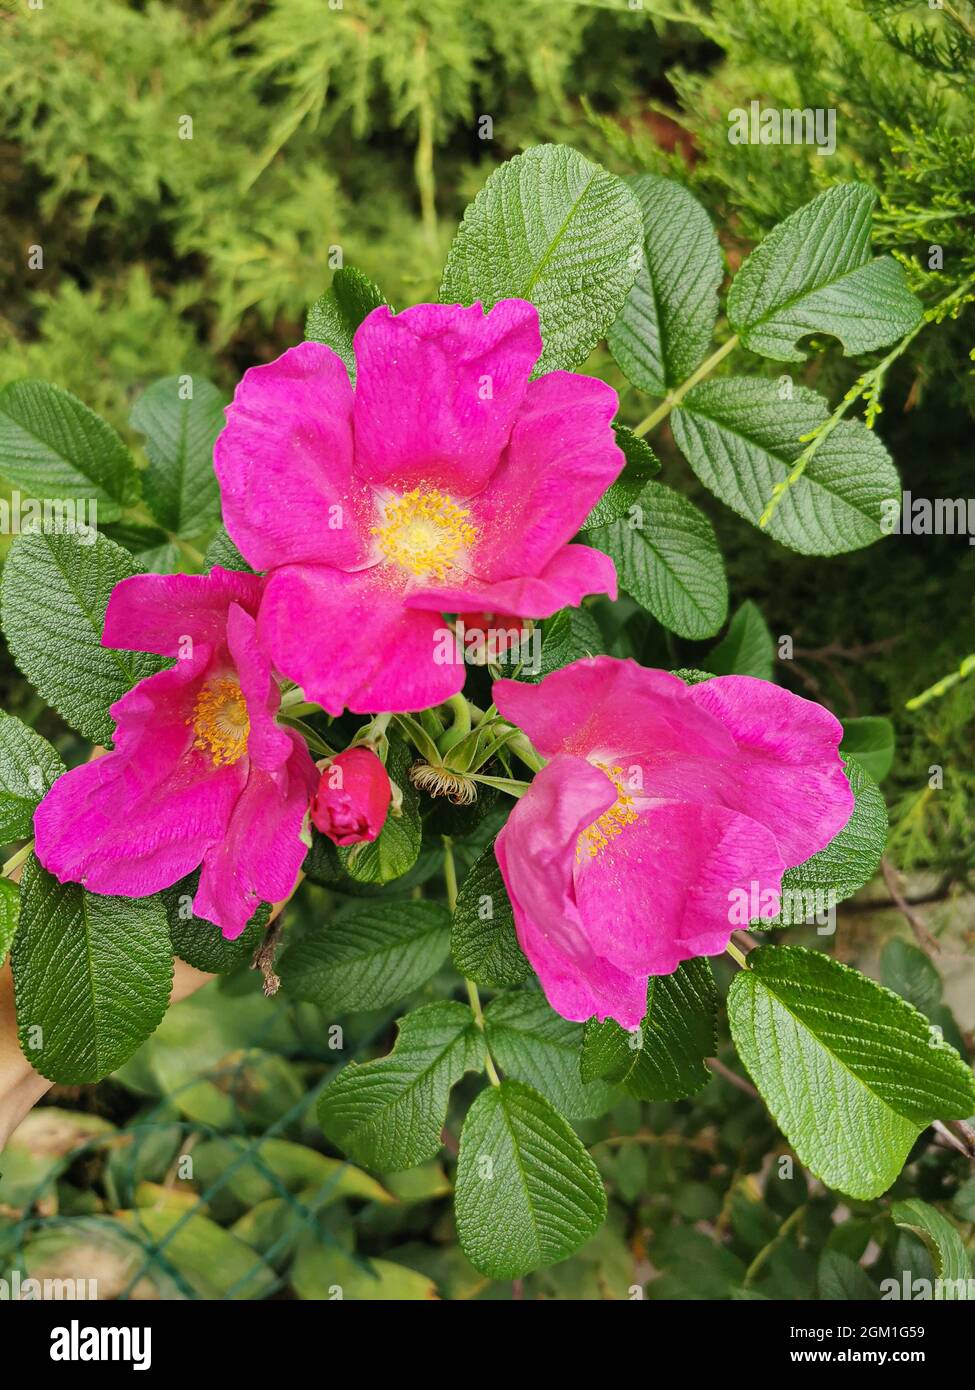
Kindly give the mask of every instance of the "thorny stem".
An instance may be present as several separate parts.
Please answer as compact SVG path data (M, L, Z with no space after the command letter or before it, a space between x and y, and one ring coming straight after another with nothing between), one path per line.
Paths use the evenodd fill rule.
M663 402L651 412L633 429L633 433L639 436L645 435L669 415L691 389L712 372L717 365L739 345L739 338L736 333L700 365L696 371L679 386L667 395Z
M484 1038L484 1057L486 1071L492 1086L500 1086L500 1078L497 1071L486 1040L484 1016L477 986L473 981L465 977L465 985L475 1024ZM442 838L444 849L444 876L448 907L452 915L455 911L458 893L458 887L451 838L445 834Z

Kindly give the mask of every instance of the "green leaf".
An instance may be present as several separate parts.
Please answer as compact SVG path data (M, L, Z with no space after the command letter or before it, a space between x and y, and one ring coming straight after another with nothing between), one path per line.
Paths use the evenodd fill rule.
M136 557L141 567L153 573L195 572L195 566L187 552L161 528L155 525L149 525L127 520L102 527L102 532L109 539L122 546Z
M803 1163L826 1184L856 1198L869 1199L880 1195L894 1182L918 1134L935 1119L965 1118L975 1111L975 1082L968 1064L933 1032L927 1020L901 998L824 954L795 947L762 946L748 955L748 966L734 978L728 997L729 1022L739 1054L778 1124Z
M492 1279L513 1279L573 1255L596 1231L607 1213L605 1195L596 1166L572 1129L544 1097L522 1082L506 1079L498 1086L489 1086L478 1096L467 1115L461 1135L455 1190L457 1230L461 1247L473 1266Z
M836 1301L871 1301L879 1299L879 1291L867 1273L849 1256L839 1251L827 1248L820 1255L817 1274L818 1295L821 1300Z
M205 566L208 570L216 566L229 570L253 573L252 567L248 564L230 538L225 528L221 527L208 545L204 557Z
M694 641L710 636L722 626L727 612L727 581L712 524L699 509L682 495L658 483L647 482L627 518L593 530L590 541L611 556L616 565L621 586L667 629Z
M842 756L853 755L870 776L878 783L886 777L893 763L895 734L893 725L889 719L877 716L866 716L843 721L844 734L840 747Z
M757 526L776 485L784 482L806 445L801 438L826 422L830 412L825 398L798 384L782 399L776 382L754 378L727 378L700 383L670 416L674 438L701 482L739 515ZM880 438L859 421L843 420L822 440L800 478L784 492L766 527L769 535L802 554L832 555L868 546L885 534L881 524L884 500L900 497L900 479Z
M587 531L628 516L633 506L638 500L645 484L658 474L661 466L659 460L646 442L624 426L617 424L614 428L617 443L624 454L626 462L620 475L593 508L586 520L583 530Z
M69 724L94 743L109 743L114 728L108 707L140 680L160 669L161 661L155 656L122 652L100 645L106 605L116 583L137 571L130 553L100 535L93 545L85 545L73 536L38 534L17 537L12 544L3 572L0 608L3 628L13 657L22 673Z
M801 361L806 355L797 348L798 338L811 333L827 333L841 340L846 355L857 355L894 342L915 327L921 317L922 305L909 289L903 269L891 256L870 258L871 217L877 194L864 184L851 183L834 185L780 223L746 260L732 282L727 301L728 318L746 348L780 361Z
M377 840L339 849L339 858L348 875L359 882L373 884L384 884L402 876L410 870L418 858L422 840L422 828L419 809L419 797L408 775L414 755L405 743L394 736L389 739L388 775L402 791L401 813L397 816L389 813Z
M271 913L271 903L261 903L243 933L233 941L225 939L219 927L208 920L197 918L191 910L199 879L199 870L194 872L161 894L166 911L173 950L181 959L195 968L208 973L229 973L250 962L263 937Z
M642 232L642 217L636 199L622 181L568 146L547 144L533 147L496 168L467 210L449 252L440 293L442 302L481 303L486 311L503 298L516 297L531 301L538 309L544 349L535 369L537 374L575 366L584 361L615 320L634 281Z
M314 1003L331 1014L382 1007L400 1000L424 984L443 962L449 950L449 917L443 905L428 901L382 902L351 909L290 945L280 961L279 973L291 995Z
M483 1066L483 1041L468 1007L452 1001L439 1001L418 1008L398 1021L398 1038L390 1055L361 1065L350 1064L331 1081L320 1097L317 1114L325 1135L357 1162L381 1171L396 1171L426 1162L439 1152L451 1089L466 1072Z
M735 674L751 676L769 681L773 679L775 659L775 644L761 611L753 601L745 600L732 618L728 631L707 657L708 669L715 675Z
M580 1073L585 1081L602 1076L636 1098L655 1101L674 1100L696 1093L710 1080L711 1074L704 1061L715 1053L717 994L710 965L706 957L684 962L673 975L649 977L646 1014L640 1028L631 1033L610 1018L601 1022L593 1018L585 1024Z
M830 911L835 905L849 897L874 876L886 846L888 823L886 806L879 789L854 759L847 759L845 770L855 800L854 809L849 821L827 846L802 864L787 870L782 879L783 914L771 921L764 920L751 924L760 928L798 924L810 917Z
M166 1011L172 982L173 962L165 911L159 896L129 899L89 894L76 884L60 884L31 857L24 869L21 893L21 915L12 953L19 1035L25 1056L43 1076L60 1084L86 1084L100 1080L125 1062L157 1027Z
M305 339L325 343L343 359L353 386L356 380L356 365L353 347L354 334L361 322L371 311L387 302L379 288L356 268L349 267L336 270L329 290L309 308L305 326Z
M122 508L135 502L139 492L138 475L132 456L114 429L69 392L46 382L27 379L13 382L0 390L0 473L16 486L26 488L39 499L85 499L96 502L99 522L116 520Z
M299 1248L289 1279L300 1299L319 1302L336 1300L337 1295L343 1301L429 1301L437 1299L436 1287L429 1277L396 1262L377 1258L357 1259L336 1245L327 1246L309 1235Z
M18 885L7 879L0 879L0 965L1 967L12 945L18 925L20 906L20 892Z
M175 1269L203 1301L221 1301L233 1291L234 1298L260 1300L270 1296L277 1283L274 1270L250 1247L193 1207L187 1210L186 1205L165 1188L154 1189L154 1204L118 1214L120 1222L145 1242L146 1251L165 1251L164 1269Z
M491 1054L507 1075L528 1083L553 1103L557 1110L571 1119L586 1119L602 1114L621 1098L613 1087L599 1080L588 1082L581 1077L579 1063L583 1029L555 1013L540 992L511 990L495 998L485 1010L485 1031Z
M660 397L689 377L705 357L713 335L718 309L717 291L723 277L723 262L717 237L705 210L687 190L673 180L643 173L625 180L640 202L644 225L644 261L620 314L607 335L609 348L624 374L639 390Z
M964 1243L958 1230L933 1206L917 1198L895 1202L891 1209L891 1216L896 1225L911 1231L923 1241L931 1256L936 1279L943 1282L935 1288L935 1298L940 1300L967 1301L972 1298L972 1266Z
M37 805L53 783L65 770L63 762L54 748L42 737L15 717L0 711L0 844L28 838L32 834L33 816Z
M532 970L518 943L511 906L497 862L492 844L473 865L460 888L452 923L451 946L454 963L459 973L479 985L491 988L501 988L520 983L531 976Z
M170 532L182 537L193 537L215 525L220 520L220 493L213 465L213 444L224 423L224 408L229 398L206 379L171 376L152 383L137 399L130 414L130 426L144 435L148 466L143 475L143 495L155 519ZM183 398L189 384L193 396Z
M931 959L916 946L899 938L892 938L886 942L881 954L880 967L881 983L905 999L921 1012L932 1019L942 1000L943 986L940 974Z
M565 608L542 622L541 651L538 671L529 673L522 671L519 677L535 684L553 671L560 669L579 659L605 653L605 643L599 626L590 611L584 608Z

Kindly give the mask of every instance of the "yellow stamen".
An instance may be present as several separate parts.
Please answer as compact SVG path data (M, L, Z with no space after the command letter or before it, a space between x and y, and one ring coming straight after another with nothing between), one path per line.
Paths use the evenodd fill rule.
M214 766L233 765L246 753L250 726L246 703L237 680L230 677L221 677L208 682L198 695L191 720L196 736L193 747L210 754Z
M472 545L476 538L476 530L465 519L471 514L437 489L426 491L418 488L386 503L385 524L371 528L373 535L377 536L379 548L388 561L396 564L418 577L432 577L443 580L456 555L462 548Z
M621 835L625 826L638 820L638 813L633 809L633 799L625 790L623 784L624 769L619 766L610 767L602 763L595 763L617 788L618 800L593 823L578 835L575 860L582 861L584 850L587 858L595 858L614 839Z

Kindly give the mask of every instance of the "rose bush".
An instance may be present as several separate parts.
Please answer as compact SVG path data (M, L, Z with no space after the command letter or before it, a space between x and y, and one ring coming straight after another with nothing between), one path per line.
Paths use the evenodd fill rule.
M830 711L775 684L772 639L750 609L739 609L720 645L687 653L696 666L665 671L645 653L713 639L727 622L728 585L712 524L684 495L663 484L645 435L664 422L705 488L780 544L823 557L879 541L884 503L900 486L884 444L850 411L864 397L874 406L887 364L921 329L921 309L895 260L870 256L870 189L837 184L785 219L734 275L716 348L721 252L709 218L685 191L651 175L624 182L564 146L538 146L497 169L468 210L446 261L440 302L392 311L379 288L346 267L309 315L306 341L246 372L221 424L214 387L178 377L156 384L137 406L150 466L140 472L115 432L69 393L30 381L4 393L12 476L97 502L105 534L59 526L18 536L3 573L2 622L13 657L50 706L105 755L65 772L55 749L12 716L0 724L5 838L20 846L5 864L1 948L11 945L21 1043L30 1061L52 1081L91 1082L131 1056L165 1014L175 953L204 970L230 970L254 955L266 978L333 1019L393 1006L426 988L389 1054L332 1074L317 1104L323 1134L356 1164L393 1174L436 1158L451 1104L467 1107L452 1177L459 1242L477 1271L506 1280L566 1258L595 1234L607 1207L598 1172L574 1125L625 1098L674 1101L708 1084L720 1010L710 958L726 951L738 966L724 1004L737 1053L802 1165L853 1199L878 1198L896 1179L920 1132L975 1111L972 1068L915 1007L820 950L748 935L785 925L796 894L815 923L874 875L887 836L883 799ZM782 363L801 360L807 337L833 337L857 355L895 345L834 407L809 387L723 372L739 347ZM606 335L621 369L656 402L633 431L618 422L616 391L577 370ZM467 620L505 630L470 661L460 630ZM297 932L267 910L300 892L313 906ZM159 569L207 572L144 574L136 551Z

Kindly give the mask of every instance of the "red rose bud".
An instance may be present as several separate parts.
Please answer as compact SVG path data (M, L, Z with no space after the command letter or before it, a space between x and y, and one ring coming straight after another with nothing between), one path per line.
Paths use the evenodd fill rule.
M380 833L389 809L392 794L390 782L384 767L378 756L368 748L359 746L349 749L332 757L324 767L319 785L311 804L311 819L316 828L339 846L374 841Z

